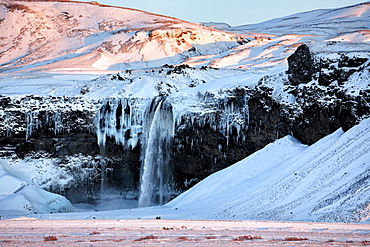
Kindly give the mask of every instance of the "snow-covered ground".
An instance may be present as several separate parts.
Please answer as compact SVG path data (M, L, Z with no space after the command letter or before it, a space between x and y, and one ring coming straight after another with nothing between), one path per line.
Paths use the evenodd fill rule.
M81 96L83 90L85 98L102 99L109 97L150 97L158 93L154 88L158 83L168 83L174 86L170 93L178 92L186 96L189 85L196 86L212 79L222 79L203 86L205 90L216 90L230 87L250 85L246 80L257 82L262 76L281 73L287 70L287 58L303 43L310 44L316 52L326 52L328 41L342 41L340 52L356 51L360 49L363 54L368 50L370 19L370 2L339 9L311 11L252 25L233 27L222 30L208 27L171 18L129 9L70 2L16 2L10 4L6 1L0 1L0 13L1 27L4 32L0 38L0 95L16 96L21 95ZM198 68L209 66L225 70L206 72L194 71L182 78L173 73L169 75L161 74L159 68L165 64L179 65L185 64ZM99 75L119 73L126 70L134 71L132 76L124 75L124 80L106 80L110 76L95 80ZM240 77L230 78L235 75Z
M300 44L327 41L368 42L370 25L370 2L339 9L311 11L252 25L228 28L218 25L202 25L186 22L172 18L129 9L70 2L35 2L9 1L1 0L0 5L0 16L2 32L0 39L0 73L5 75L15 72L50 72L62 74L77 73L87 74L106 73L125 70L157 67L167 64L178 64L185 63L191 66L209 66L221 68L247 69L254 71L269 71L286 65L286 59Z
M0 220L0 243L6 246L127 246L258 246L364 246L369 245L370 231L370 225L360 224L298 222L250 221L213 221L191 220L165 220L161 219L147 220L129 220L125 219L113 220L39 220L24 217L10 220Z
M213 55L224 52L237 45L243 39L234 34L171 18L131 9L103 6L95 4L70 2L30 2L14 1L10 4L6 1L0 1L0 11L2 30L0 63L2 72L17 71L52 71L62 73L74 71L79 72L95 72L111 70L119 71L132 68L155 67L168 63L179 63L185 57L196 55Z

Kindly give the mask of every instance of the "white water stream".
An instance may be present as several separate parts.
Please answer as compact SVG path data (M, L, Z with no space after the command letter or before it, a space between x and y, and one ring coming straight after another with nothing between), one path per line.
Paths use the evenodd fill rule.
M163 204L169 201L171 193L171 188L170 188L172 177L170 162L172 150L172 144L174 133L172 106L166 102L164 98L155 98L147 109L144 115L143 133L144 137L141 157L142 161L141 170L140 188L139 203L139 207L143 207L160 204Z

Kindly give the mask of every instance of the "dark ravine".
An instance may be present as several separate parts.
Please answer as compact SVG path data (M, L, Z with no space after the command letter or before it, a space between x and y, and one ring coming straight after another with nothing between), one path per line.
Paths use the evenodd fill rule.
M317 60L307 45L303 45L288 59L289 65L288 74L284 87L284 91L295 96L297 102L292 105L279 102L273 95L274 88L269 87L267 81L275 79L268 77L262 78L255 88L236 88L227 92L227 97L215 100L212 93L199 95L199 100L216 109L211 113L203 115L192 113L182 116L175 126L171 164L173 168L174 188L173 197L209 175L233 164L274 141L287 135L291 135L303 143L309 145L340 128L347 130L356 124L363 118L370 115L370 93L368 89L360 92L358 96L353 96L340 86L354 73L370 69L367 56L353 58L344 54L337 60L323 59ZM90 158L81 163L80 170L85 176L78 176L73 169L69 173L77 179L62 188L57 186L48 190L66 195L73 202L86 202L97 198L101 176L99 161L104 158L107 166L108 186L117 190L128 198L138 197L140 174L140 156L142 144L140 126L144 123L139 119L122 122L119 117L124 114L129 115L135 111L135 100L124 99L120 101L88 102L82 98L54 97L41 97L31 96L16 98L1 96L0 101L0 146L1 156L14 158L37 157L42 153L43 157L60 158L56 165L69 170L66 157L77 155L83 155ZM124 142L117 141L114 135L106 136L103 155L96 133L98 111L106 117L116 117L112 130L124 130ZM217 128L214 124L224 121L226 128ZM135 145L128 145L128 139L136 140ZM107 122L99 122L99 126L106 126ZM138 136L134 136L133 127L136 129ZM232 117L233 122L225 117ZM336 67L332 64L341 65Z

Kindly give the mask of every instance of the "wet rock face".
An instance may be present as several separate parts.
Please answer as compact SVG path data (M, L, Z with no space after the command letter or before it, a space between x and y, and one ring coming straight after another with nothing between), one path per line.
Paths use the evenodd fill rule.
M108 187L112 188L119 191L122 191L122 193L129 192L133 192L133 190L136 194L139 187L141 159L140 161L141 147L140 142L135 148L131 149L116 143L116 141L112 138L107 138L104 154L102 154L106 160L107 170Z

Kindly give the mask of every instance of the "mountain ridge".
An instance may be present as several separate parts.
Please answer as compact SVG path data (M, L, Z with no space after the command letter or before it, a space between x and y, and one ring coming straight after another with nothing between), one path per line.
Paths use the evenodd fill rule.
M135 68L157 67L166 64L186 64L197 67L206 66L218 68L246 69L257 71L269 70L286 65L286 59L301 43L320 42L329 40L365 42L370 39L370 23L367 18L348 17L341 21L334 23L330 19L330 12L355 13L359 7L366 13L370 13L369 2L339 9L319 10L295 14L288 17L275 19L257 24L235 27L219 30L165 16L127 8L72 1L63 2L57 1L14 1L38 12L38 16L13 10L9 13L3 0L0 26L5 32L0 41L0 72L40 71L65 73L75 71L88 73L118 71ZM297 18L315 19L320 14L326 16L323 23L307 21L297 24ZM71 5L77 5L79 10L69 9ZM14 20L13 25L7 20ZM90 12L94 17L90 18Z
M1 60L2 67L16 68L21 66L34 64L36 61L24 61L28 56L32 59L39 57L39 61L50 67L54 60L69 60L71 55L75 57L76 63L86 62L87 69L101 69L105 70L118 61L136 62L163 59L181 54L193 48L192 44L202 45L214 42L232 42L234 47L238 40L233 34L215 30L173 18L149 13L142 11L119 7L104 6L105 10L101 11L100 5L72 2L54 2L58 4L49 6L51 2L18 2L35 12L37 16L28 10L17 9L12 5L2 4L2 28L6 31L1 39L2 43ZM83 58L78 59L79 55L84 57L84 53L99 55L101 63L98 65ZM82 8L82 12L74 9L75 4ZM57 64L54 69L67 69ZM120 54L131 54L126 59ZM144 49L151 50L153 54L148 54ZM158 36L161 40L156 40L154 33ZM116 14L125 18L115 18ZM13 24L8 22L15 18ZM43 11L43 8L48 8L48 11ZM181 56L174 60L181 60ZM198 51L202 53L201 46ZM18 59L15 51L18 51ZM200 33L197 29L203 30ZM90 19L90 15L95 16ZM12 40L12 36L17 38ZM220 49L229 49L225 47Z

